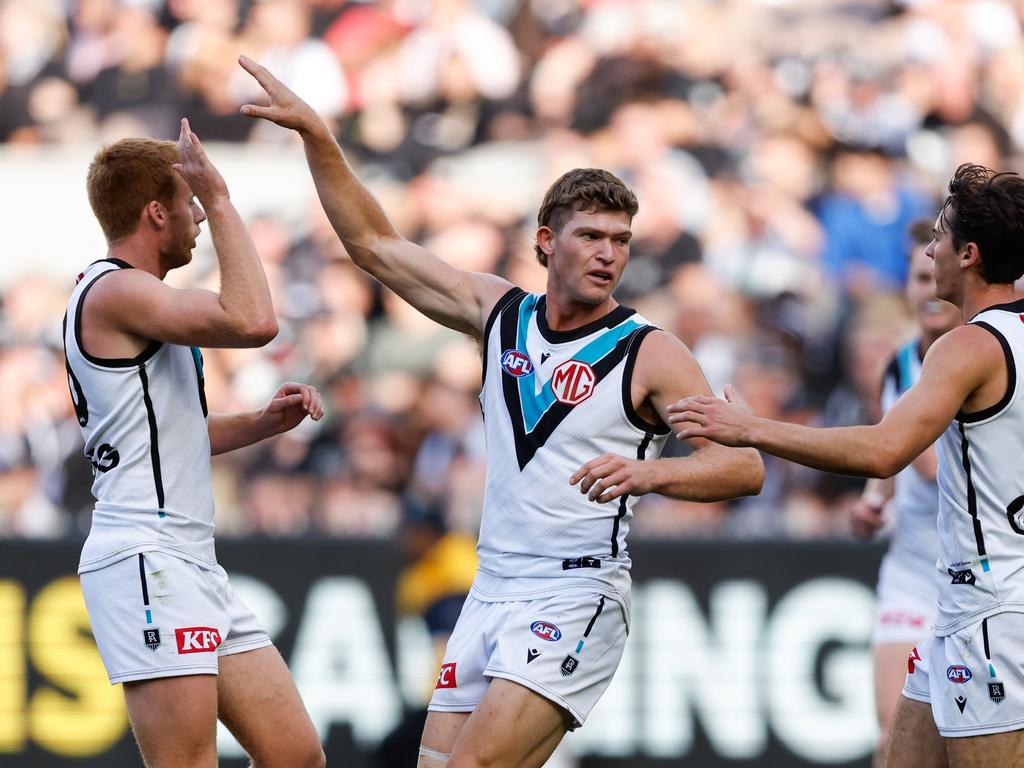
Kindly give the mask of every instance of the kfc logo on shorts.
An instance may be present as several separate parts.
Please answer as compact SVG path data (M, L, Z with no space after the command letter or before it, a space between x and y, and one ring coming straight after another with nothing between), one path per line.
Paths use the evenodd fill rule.
M589 398L593 392L596 382L596 376L590 365L584 362L576 360L570 360L556 367L551 377L551 388L557 400L562 403L574 406L583 402Z
M532 623L531 630L535 636L543 640L552 642L560 640L562 636L561 631L556 626L545 621L538 620Z
M443 664L440 669L435 689L442 689L457 688L456 671L456 662L447 664Z
M908 660L908 674L914 674L915 670L915 661L919 661L922 660L918 650L916 646L909 655Z
M972 679L973 675L970 669L962 665L952 665L947 668L946 673L947 679L951 682L958 684L964 684Z
M503 352L501 356L501 366L506 373L517 378L528 375L533 373L534 368L531 360L527 355L515 349L510 349Z
M221 643L221 637L217 629L209 627L192 627L188 628L179 628L174 631L177 643L178 654L197 653L207 653L215 651Z

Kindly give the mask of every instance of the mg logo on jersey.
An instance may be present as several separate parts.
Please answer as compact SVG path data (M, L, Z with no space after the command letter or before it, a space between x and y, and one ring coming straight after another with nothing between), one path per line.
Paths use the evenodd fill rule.
M958 684L962 684L971 680L973 675L968 667L961 665L953 665L948 667L946 671L947 679L951 682Z
M574 406L584 401L590 397L596 383L596 376L589 364L576 360L569 360L555 368L551 381L551 388L557 400L563 403Z
M518 378L533 373L534 367L529 357L525 354L515 349L510 349L503 352L501 356L501 365L505 373Z
M440 669L435 689L448 689L457 687L456 672L456 662L447 664L443 664Z
M221 637L217 629L209 627L193 627L189 628L179 628L175 630L178 654L213 652L221 643Z
M554 625L548 622L539 620L532 623L531 630L535 636L543 640L550 641L557 641L561 639L562 635L561 631Z

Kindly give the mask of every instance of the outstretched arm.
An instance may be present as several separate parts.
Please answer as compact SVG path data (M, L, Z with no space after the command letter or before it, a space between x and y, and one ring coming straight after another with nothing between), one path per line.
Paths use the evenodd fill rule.
M652 492L684 500L710 502L759 493L764 479L764 469L760 456L752 449L727 448L697 437L688 441L693 450L690 456L642 461L611 454L600 456L583 465L570 479L571 484L579 483L581 492L602 503L629 494L634 496ZM645 338L639 351L632 384L634 402L647 403L654 416L667 423L669 406L686 393L710 394L711 390L699 365L688 348L676 338L664 332L653 332Z
M815 428L758 418L737 402L706 396L688 397L671 407L670 423L676 426L679 439L702 437L727 445L755 447L774 455L824 471L871 477L888 477L903 469L940 436L970 396L990 381L1005 364L1001 348L997 340L981 327L967 325L950 332L932 346L926 356L918 383L905 393L877 425L830 428Z
M234 414L209 414L208 429L212 455L220 454L258 442L268 437L291 430L304 420L307 415L314 420L319 420L324 413L320 393L312 386L290 382L282 385L263 409L254 412Z
M261 65L244 56L239 59L240 65L257 80L270 99L269 106L243 105L242 114L265 119L299 133L320 200L332 225L354 262L427 316L446 326L475 337L480 337L488 315L499 298L513 286L497 276L460 270L398 234L378 202L357 177L323 120L304 102Z

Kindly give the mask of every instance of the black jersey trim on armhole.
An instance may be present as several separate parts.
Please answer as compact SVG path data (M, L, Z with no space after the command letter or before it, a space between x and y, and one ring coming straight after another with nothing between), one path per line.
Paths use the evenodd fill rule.
M659 435L670 433L670 428L660 421L656 424L648 422L638 414L632 402L631 389L631 381L636 361L643 341L648 334L659 329L655 326L645 326L634 331L631 335L626 352L626 357L622 380L622 402L624 411L631 424L645 433L649 432Z
M190 347L190 352L192 356L195 369L196 370L198 394L202 413L204 418L208 418L208 407L205 390L205 377L203 369L203 358L201 350L197 347Z
M85 299L88 293L95 284L105 276L111 274L115 270L108 270L96 276L85 286L79 296L76 309L74 329L76 342L79 352L90 362L101 367L114 368L126 368L144 364L161 348L163 343L152 339L145 349L133 358L101 358L92 355L85 350L81 335L82 313ZM124 263L116 260L102 260L120 264Z
M62 340L65 346L64 355L64 359L70 394L78 422L83 429L88 423L88 403L83 389L79 381L75 375L70 365L67 354L66 346L67 324L67 314L65 313L62 323Z
M160 516L165 516L163 511L165 500L160 461L158 437L158 430L155 413L149 391L147 374L144 366L139 366L138 370L141 381L143 398L147 413L150 435L150 446L151 462L153 470L155 488Z
M1018 299L1014 301L990 306L983 309L976 313L969 322L974 322L974 318L984 312L995 310L1005 311L1016 314L1024 314L1024 299Z
M968 512L972 520L977 549L979 557L986 557L986 550L980 520L978 516L976 492L973 482L969 452L969 442L965 430L964 424L961 420L958 425L961 437L962 464L966 474L966 487Z
M995 404L980 411L970 413L958 412L956 419L962 423L972 423L982 421L994 417L1003 411L1012 402L1016 389L1016 376L1015 363L1012 351L1004 335L997 329L983 320L971 323L988 331L999 341L1003 351L1007 368L1007 386L1003 397Z
M517 287L513 287L501 296L492 309L485 324L483 335L481 351L482 359L482 378L481 389L486 381L488 362L488 346L489 336L495 322L505 308L521 295L525 296L526 292Z
M620 527L620 523L627 511L628 507L627 505L629 494L624 494L620 499L618 513L614 519L611 538L611 557L617 557L619 552L619 547L618 538ZM646 432L638 447L637 454L637 460L644 460L646 451L654 436L652 432Z

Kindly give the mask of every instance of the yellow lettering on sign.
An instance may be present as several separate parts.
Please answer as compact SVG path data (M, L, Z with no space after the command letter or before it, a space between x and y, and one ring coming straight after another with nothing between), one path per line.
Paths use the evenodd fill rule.
M44 685L34 692L29 703L29 728L33 741L52 753L69 756L91 756L104 752L124 736L128 723L121 688L109 684L101 659L91 634L89 621L77 577L64 577L49 584L35 597L30 610L28 628L30 658L34 667L53 685Z
M24 589L19 583L8 580L0 580L0 754L22 751L25 747L26 731L25 703L27 691L27 680L24 647L24 626L25 594Z

